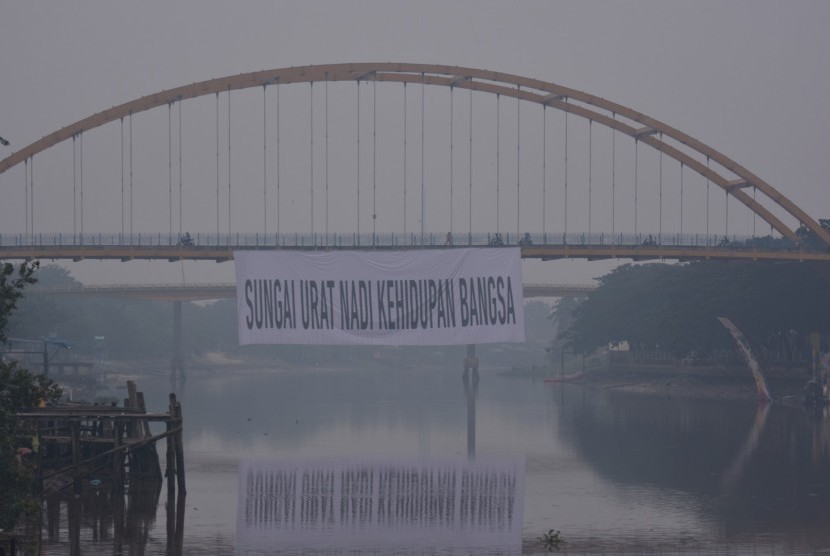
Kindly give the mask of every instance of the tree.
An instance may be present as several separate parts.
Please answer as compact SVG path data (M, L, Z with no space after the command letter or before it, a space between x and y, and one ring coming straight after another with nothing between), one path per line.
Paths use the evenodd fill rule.
M11 529L31 499L33 476L31 470L22 464L18 450L22 448L33 448L18 438L17 411L34 407L42 401L55 401L60 398L61 391L53 381L41 375L33 375L13 362L0 359L0 529ZM24 262L16 268L10 263L4 263L0 272L0 343L6 343L6 334L10 316L15 310L24 288L35 283L34 271L39 267L37 262Z
M703 261L687 264L623 265L600 279L600 286L577 309L574 322L564 336L576 352L588 353L611 342L627 340L632 347L670 351L678 356L734 348L734 343L724 328L717 323L716 316L727 316L741 328L749 338L760 344L781 331L795 330L802 334L830 330L830 288L814 266L802 263L726 262Z

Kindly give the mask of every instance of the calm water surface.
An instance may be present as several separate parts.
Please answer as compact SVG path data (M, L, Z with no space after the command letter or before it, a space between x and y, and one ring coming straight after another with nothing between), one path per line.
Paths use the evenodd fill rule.
M133 493L122 507L102 495L51 501L45 506L44 551L48 554L166 554L246 554L237 537L240 462L364 462L522 461L523 467L521 540L513 546L477 546L475 540L441 546L442 535L435 535L435 546L399 547L399 553L475 554L546 553L538 539L550 529L560 530L568 553L757 554L830 554L830 418L797 408L772 405L765 412L752 404L665 399L565 384L500 377L495 370L483 370L477 389L465 388L459 368L436 369L220 371L191 371L179 394L184 414L184 438L188 496L176 504L167 504L165 487L160 495ZM274 544L267 552L293 554L386 554L394 548L394 537L377 544L377 530L340 539L336 549L310 541L308 547ZM150 411L165 411L170 384L165 377L140 379Z

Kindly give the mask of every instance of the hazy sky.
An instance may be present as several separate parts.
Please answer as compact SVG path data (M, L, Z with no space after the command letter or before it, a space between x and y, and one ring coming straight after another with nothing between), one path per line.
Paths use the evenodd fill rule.
M0 135L13 142L0 150L0 158L52 131L101 110L144 95L196 81L261 69L338 62L413 62L473 66L547 80L595 94L651 115L713 146L763 178L817 218L830 217L830 197L826 192L830 166L830 62L830 2L704 1L539 1L535 2L427 1L214 2L198 0L127 2L109 1L42 2L1 0L0 5L0 85ZM232 264L109 263L87 262L68 265L80 279L101 282L149 281L156 282L191 281L231 281ZM605 272L609 264L564 261L528 268L533 281L579 282ZM0 219L9 217L8 189L20 187L4 174L0 184ZM50 170L37 165L36 172L47 174Z

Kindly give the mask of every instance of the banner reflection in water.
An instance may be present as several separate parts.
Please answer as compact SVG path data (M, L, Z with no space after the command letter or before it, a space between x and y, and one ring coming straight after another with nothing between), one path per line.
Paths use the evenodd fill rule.
M412 549L421 547L464 548L485 547L498 550L520 550L524 499L524 460L469 460L459 458L410 462L367 462L342 460L280 461L271 462L255 461L240 462L237 541L239 550L260 550L301 546L307 549L384 548Z

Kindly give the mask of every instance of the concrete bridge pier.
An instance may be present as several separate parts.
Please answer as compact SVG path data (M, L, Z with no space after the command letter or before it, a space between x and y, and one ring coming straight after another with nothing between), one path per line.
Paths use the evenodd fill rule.
M467 454L469 459L474 459L476 450L476 404L479 380L478 367L478 359L475 354L475 344L468 344L467 349L467 355L464 361L463 383L465 395L467 414Z
M476 355L475 344L468 344L466 356L463 362L464 373L463 374L465 383L469 378L471 373L474 381L477 383L479 378L478 372L479 360Z
M179 299L173 302L173 356L171 359L171 369L170 380L172 385L185 381L185 374L184 359L182 337L182 303Z

